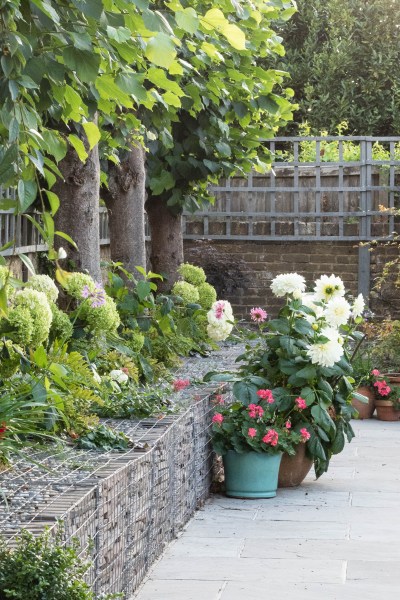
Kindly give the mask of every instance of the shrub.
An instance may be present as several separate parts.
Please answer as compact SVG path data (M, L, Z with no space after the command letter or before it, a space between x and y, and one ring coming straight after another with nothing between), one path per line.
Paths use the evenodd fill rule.
M184 280L185 281L197 287L206 282L206 276L203 268L192 265L188 263L184 263L179 266L178 271Z
M207 282L205 282L198 286L199 299L199 303L204 310L209 310L213 304L217 299L217 294L215 288Z
M199 293L195 286L185 281L179 281L174 284L172 289L172 293L177 296L181 297L184 303L188 304L197 303L199 300Z

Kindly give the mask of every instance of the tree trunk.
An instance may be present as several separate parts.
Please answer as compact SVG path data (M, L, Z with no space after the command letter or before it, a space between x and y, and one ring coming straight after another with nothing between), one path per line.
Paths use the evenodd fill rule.
M77 270L87 271L95 280L101 281L100 259L99 208L100 171L98 148L95 145L84 164L79 158L73 147L69 146L66 156L58 165L64 179L58 179L54 186L53 190L58 196L60 200L60 207L55 216L55 221L57 229L69 235L78 246L78 250L56 235L55 243L56 247L63 246L67 251L68 259L74 262ZM82 140L87 150L87 139L81 135Z
M157 283L159 291L169 291L174 283L178 278L177 268L183 261L183 241L181 221L181 214L173 214L169 209L166 202L162 198L149 196L146 202L146 209L149 221L151 240L151 251L150 260L153 271L162 275L167 278L163 283Z
M144 149L140 146L131 146L130 150L120 164L109 163L108 177L108 188L102 188L102 197L106 203L109 220L110 244L111 259L116 262L122 262L126 269L138 277L138 272L134 270L137 265L146 269L145 226L145 158Z

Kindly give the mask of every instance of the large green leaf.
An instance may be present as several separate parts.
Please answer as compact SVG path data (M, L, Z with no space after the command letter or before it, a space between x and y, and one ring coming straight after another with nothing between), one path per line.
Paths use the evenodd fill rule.
M196 12L193 7L188 7L175 13L175 18L178 26L186 32L192 34L196 32L199 26L199 20L198 16Z
M159 32L149 41L146 47L145 54L150 61L156 65L168 69L173 62L177 54L174 44L169 35Z
M82 82L90 83L95 81L98 74L101 60L100 56L92 51L82 50L75 47L71 46L64 49L63 56L65 63L69 68L77 73L77 75Z
M37 194L37 186L35 181L26 181L20 180L17 187L18 195L18 206L19 212L24 212L32 205L36 198Z
M334 422L326 410L319 405L314 405L311 409L311 413L317 424L320 426L332 437L335 435L336 430L336 426Z
M257 403L259 399L257 395L258 387L254 384L246 380L242 380L234 383L233 388L233 393L236 399L237 399L244 404L247 405L251 403Z

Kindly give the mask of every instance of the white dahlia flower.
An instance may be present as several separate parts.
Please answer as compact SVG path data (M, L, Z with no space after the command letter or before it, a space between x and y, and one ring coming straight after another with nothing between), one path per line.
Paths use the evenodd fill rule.
M343 282L340 278L334 275L326 276L328 275L322 275L319 279L315 281L314 293L315 293L316 300L320 301L323 300L328 301L334 298L341 297L345 295L345 290Z
M282 297L288 294L292 294L297 297L303 292L305 291L306 285L304 277L296 273L279 274L273 279L270 287L273 293L277 297Z
M365 303L363 295L360 293L354 301L352 308L352 316L355 318L361 316L364 311L365 307Z
M350 305L345 298L341 297L335 297L327 302L324 312L324 316L326 321L330 326L335 327L339 327L347 323L351 315L351 309Z

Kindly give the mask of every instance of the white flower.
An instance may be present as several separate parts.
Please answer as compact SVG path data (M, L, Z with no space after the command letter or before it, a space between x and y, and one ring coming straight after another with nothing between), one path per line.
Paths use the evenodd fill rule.
M288 294L294 294L296 297L303 292L304 292L306 285L304 277L296 273L289 273L285 274L281 274L277 276L273 279L270 287L273 293L277 297L282 297Z
M232 321L234 320L234 317L231 305L228 301L224 300L220 300L213 303L212 307L207 314L208 324L218 326L221 322Z
M207 325L207 333L210 338L215 341L222 341L226 339L230 334L233 328L232 324L226 321L221 321L218 325L212 324Z
M315 281L315 285L314 290L315 296L317 301L323 300L328 301L333 298L341 297L345 295L345 290L343 282L340 278L334 275L326 276L328 275L322 275L319 279Z
M357 317L361 316L364 311L365 307L365 302L362 294L360 293L355 300L352 307L352 316L356 318Z
M318 342L309 346L306 354L310 357L312 363L325 367L332 367L337 362L338 362L343 355L343 347L338 341L330 340L326 342ZM324 334L325 337L328 337Z
M96 383L101 383L102 381L101 377L97 371L96 367L93 363L91 366L91 367L93 378Z
M110 377L115 381L120 384L124 384L125 383L129 380L129 376L121 370L117 369L119 370L112 370L109 374Z
M341 297L335 297L327 302L324 312L324 316L326 321L330 326L335 327L339 327L346 324L350 317L351 313L351 309L350 305L345 298Z
M62 247L61 246L58 250L58 259L61 260L67 258L67 254L64 248Z

